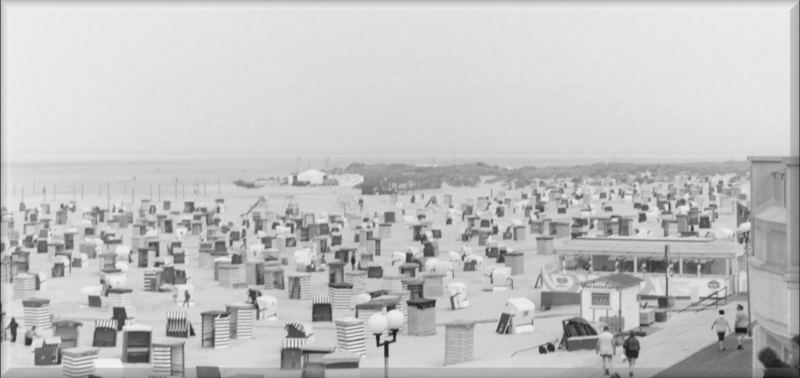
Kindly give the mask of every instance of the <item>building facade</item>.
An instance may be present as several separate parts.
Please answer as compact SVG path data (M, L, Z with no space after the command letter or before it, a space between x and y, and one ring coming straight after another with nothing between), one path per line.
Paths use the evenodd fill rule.
M793 347L792 336L800 333L800 248L798 241L798 228L800 224L798 213L798 181L798 156L791 157L749 157L751 168L751 242L752 254L749 260L750 267L751 313L753 324L753 340L754 366L760 366L756 355L763 347L770 347L777 351L784 361L790 361L798 355L798 351Z
M800 333L800 231L800 175L798 171L800 158L800 74L800 51L798 47L800 30L799 5L794 3L789 10L790 56L789 62L790 80L789 117L790 139L790 157L751 157L751 191L750 202L752 255L749 259L750 267L750 295L753 330L753 367L762 367L756 355L763 347L771 347L788 363L799 356L800 352L790 339Z

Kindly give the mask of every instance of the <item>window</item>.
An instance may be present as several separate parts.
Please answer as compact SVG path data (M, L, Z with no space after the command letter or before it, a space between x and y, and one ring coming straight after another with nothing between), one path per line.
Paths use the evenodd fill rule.
M610 306L610 293L592 293L592 306Z

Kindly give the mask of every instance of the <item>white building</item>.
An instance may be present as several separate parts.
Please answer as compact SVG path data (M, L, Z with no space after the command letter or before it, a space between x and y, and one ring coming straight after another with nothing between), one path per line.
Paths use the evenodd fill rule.
M617 327L613 325L622 317L623 323L620 331L629 330L640 326L638 295L642 279L628 274L621 273L604 276L581 283L581 312L580 317L592 322L606 322L613 331Z
M327 177L327 173L314 169L310 169L305 171L301 172L296 175L296 182L307 182L311 185L322 185L324 181Z

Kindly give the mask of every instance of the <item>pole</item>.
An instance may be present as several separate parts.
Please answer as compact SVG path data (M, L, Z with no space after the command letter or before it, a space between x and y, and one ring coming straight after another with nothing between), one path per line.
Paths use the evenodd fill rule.
M389 343L385 341L384 346L384 368L385 374L384 372L384 377L387 378L389 377Z
M665 245L664 249L666 266L665 271L665 298L666 304L665 306L667 310L666 313L669 318L669 262L670 264L669 257L669 245Z
M750 255L749 251L750 243L749 241L750 237L750 232L748 231L745 236L745 252L744 250L746 269L747 291L747 300L748 322L748 336L752 338L751 303L751 291L749 259Z

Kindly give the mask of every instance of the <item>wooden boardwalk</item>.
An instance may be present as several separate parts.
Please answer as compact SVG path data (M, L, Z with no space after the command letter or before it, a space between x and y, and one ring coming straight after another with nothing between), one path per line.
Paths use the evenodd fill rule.
M752 350L752 340L745 340L743 350L738 350L735 335L729 335L726 339L727 350L720 352L716 342L704 348L676 364L666 369L654 376L656 378L699 377L753 377Z

